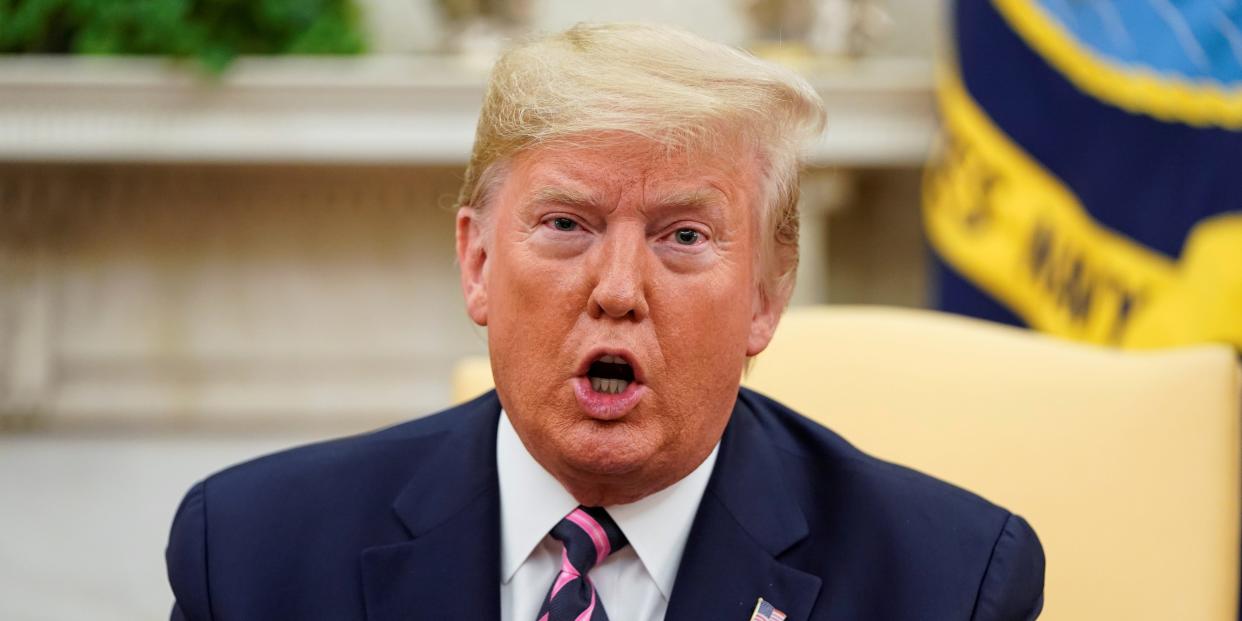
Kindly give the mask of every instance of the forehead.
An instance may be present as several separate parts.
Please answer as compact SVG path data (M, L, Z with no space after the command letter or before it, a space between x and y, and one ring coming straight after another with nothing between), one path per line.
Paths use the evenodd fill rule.
M749 150L733 145L722 146L718 149L700 148L672 148L654 141L640 138L593 137L588 139L562 141L523 151L515 157L511 171L516 190L528 199L580 196L583 200L607 201L634 192L659 195L672 194L701 201L714 192L729 202L749 202L758 186L757 165Z

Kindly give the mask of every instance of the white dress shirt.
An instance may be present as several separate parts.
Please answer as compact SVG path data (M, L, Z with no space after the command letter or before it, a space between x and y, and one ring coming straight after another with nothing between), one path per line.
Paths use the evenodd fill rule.
M683 479L654 494L630 504L605 507L631 544L615 553L588 573L611 621L656 621L663 620L687 538L719 450L719 443L703 463ZM497 455L501 508L501 621L535 621L541 605L560 569L561 543L547 534L566 515L578 506L578 502L528 453L502 409L498 428Z

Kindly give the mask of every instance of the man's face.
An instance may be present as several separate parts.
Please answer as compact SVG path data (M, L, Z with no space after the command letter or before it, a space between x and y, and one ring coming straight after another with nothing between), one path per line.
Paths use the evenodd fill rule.
M733 407L746 357L760 352L768 344L779 313L761 302L757 286L757 238L758 172L753 156L740 150L670 154L647 140L627 138L574 146L564 143L519 153L485 213L466 208L458 215L458 253L469 312L476 322L487 326L492 366L499 396L520 438L535 459L584 504L614 504L636 500L681 479L705 459L719 439Z

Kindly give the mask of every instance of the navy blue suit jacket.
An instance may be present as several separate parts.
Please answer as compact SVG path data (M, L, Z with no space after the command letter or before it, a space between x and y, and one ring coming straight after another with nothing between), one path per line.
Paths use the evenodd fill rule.
M168 573L176 599L172 618L196 621L316 619L333 620L499 619L499 501L495 445L500 404L493 391L465 405L374 433L289 450L225 470L192 487L177 512L167 550ZM742 390L721 442L719 456L692 527L666 615L669 620L746 621L760 596L787 614L790 620L1023 620L1037 617L1042 604L1044 557L1036 535L1024 520L974 495L911 470L872 458L817 424L757 393Z

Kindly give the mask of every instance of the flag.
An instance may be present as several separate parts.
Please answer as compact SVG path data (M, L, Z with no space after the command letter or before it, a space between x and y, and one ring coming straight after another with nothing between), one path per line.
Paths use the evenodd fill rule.
M924 223L937 260L937 304L941 309L1025 326L1074 340L1135 349L1221 341L1242 350L1242 3L1205 0L1124 2L1065 2L1061 0L958 0L951 7L951 47L938 64L937 89L946 140L924 183Z
M787 618L784 613L776 609L768 602L759 597L750 621L783 621Z

